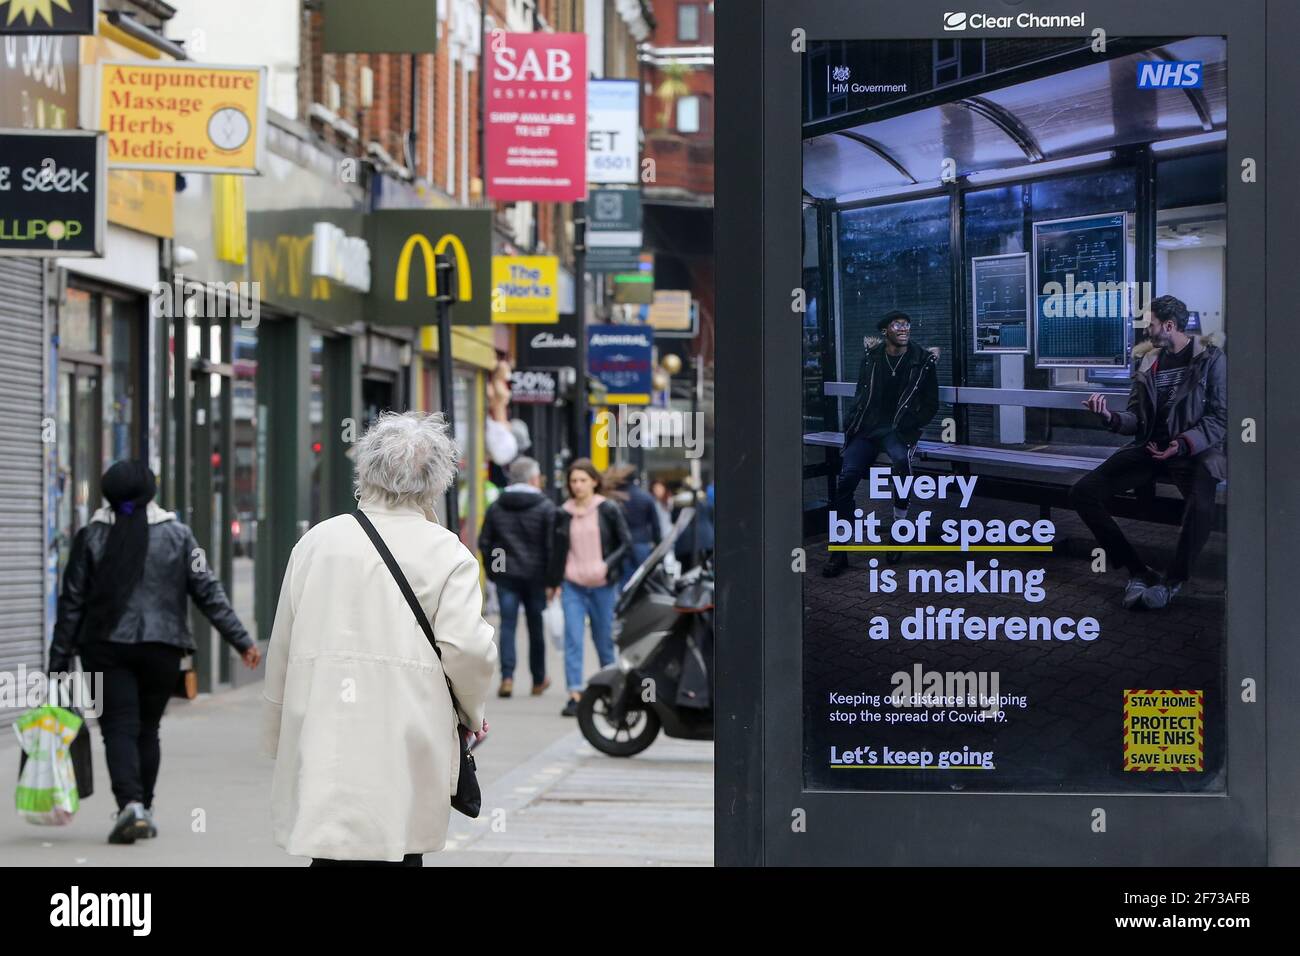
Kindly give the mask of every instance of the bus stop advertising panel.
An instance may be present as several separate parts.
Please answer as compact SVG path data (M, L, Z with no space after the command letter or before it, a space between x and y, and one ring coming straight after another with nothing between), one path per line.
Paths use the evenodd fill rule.
M738 383L720 394L719 457L761 512L732 511L749 536L736 580L763 580L763 603L723 600L724 635L763 634L756 645L765 695L732 703L763 726L761 771L742 756L759 744L720 731L720 794L761 793L761 800L718 815L734 857L777 862L1261 862L1265 854L1264 743L1249 676L1264 671L1261 576L1265 489L1242 421L1262 411L1260 234L1263 192L1243 176L1243 157L1262 150L1262 3L1227 16L1212 3L1179 4L1178 31L1155 5L996 5L1000 16L950 13L936 4L826 4L765 6L760 26L733 28L764 50L762 73L719 86L733 113L759 114L734 149L753 174L719 179L720 339L741 343L731 357Z

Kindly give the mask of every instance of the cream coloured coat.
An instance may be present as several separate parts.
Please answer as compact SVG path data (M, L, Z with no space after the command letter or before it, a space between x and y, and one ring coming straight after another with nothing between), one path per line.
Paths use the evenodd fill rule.
M442 654L441 663L379 555L355 518L344 513L310 529L293 549L283 581L266 661L264 753L276 758L272 787L272 819L275 842L293 855L338 859L399 861L405 854L431 852L443 848L459 769L457 732L443 669L452 682L467 727L479 730L497 655L492 628L483 620L478 562L453 533L426 519L423 511L363 500L361 505L393 553L430 620Z

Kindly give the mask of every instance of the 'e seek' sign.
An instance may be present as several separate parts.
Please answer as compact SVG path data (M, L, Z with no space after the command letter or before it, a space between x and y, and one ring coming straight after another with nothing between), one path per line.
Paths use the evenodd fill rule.
M0 132L0 256L69 257L94 257L101 256L106 217L106 190L104 185L105 141L101 133L77 131Z

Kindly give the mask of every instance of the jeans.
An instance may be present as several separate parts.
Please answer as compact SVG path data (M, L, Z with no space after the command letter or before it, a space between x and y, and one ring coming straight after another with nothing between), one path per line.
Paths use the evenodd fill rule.
M892 476L911 476L911 449L892 428L857 433L845 447L842 454L842 463L836 486L837 497L833 505L839 516L852 520L855 507L854 494L860 481L867 476L870 469L882 451L890 458ZM908 505L908 498L899 498L895 492L895 506L904 511Z
M1203 465L1192 458L1177 457L1161 462L1154 459L1143 447L1129 446L1119 450L1096 469L1076 482L1070 490L1070 504L1093 533L1106 554L1109 565L1126 567L1134 576L1146 573L1147 566L1127 539L1106 508L1107 501L1116 493L1143 486L1158 477L1166 477L1176 484L1185 502L1180 532L1173 562L1166 575L1171 584L1189 580L1194 561L1205 544L1213 527L1217 480Z
M515 635L520 605L524 606L529 642L529 664L534 685L540 685L545 679L545 642L543 612L546 602L545 589L543 585L521 580L502 577L495 580L500 608L500 661L502 678L513 678L516 662L516 646Z
M619 591L621 592L635 572L651 553L654 546L648 542L631 542L630 553L624 564L624 569L619 585Z
M147 807L151 807L160 765L159 725L166 706L177 684L183 652L179 647L158 643L121 644L101 641L84 645L79 652L85 671L103 672L103 708L99 719L113 791L119 810L135 800Z
M578 585L566 580L563 584L561 597L565 623L565 673L567 689L571 694L581 692L585 686L583 675L583 640L586 618L590 617L592 634L601 667L606 667L614 664L615 656L612 636L613 614L619 585L611 584L595 588Z

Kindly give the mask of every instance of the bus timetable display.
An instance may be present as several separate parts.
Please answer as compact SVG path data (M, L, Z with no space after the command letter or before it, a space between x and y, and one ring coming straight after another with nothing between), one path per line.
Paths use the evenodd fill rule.
M1126 215L1118 213L1033 223L1035 271L1035 367L1091 367L1126 366L1128 353L1129 298L1126 292Z
M1028 325L1029 309L1028 257L1024 252L1003 255L975 257L971 259L972 281L972 302L974 334L974 350L976 354L1025 353L1029 351Z

